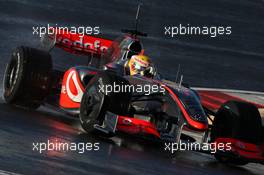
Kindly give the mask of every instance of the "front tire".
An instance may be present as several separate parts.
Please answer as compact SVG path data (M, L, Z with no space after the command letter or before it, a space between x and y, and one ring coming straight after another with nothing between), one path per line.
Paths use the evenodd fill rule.
M129 85L128 81L121 77L112 73L104 72L92 78L86 87L85 92L83 96L81 101L80 112L80 121L83 128L87 133L91 133L98 132L94 127L95 124L102 126L106 112L108 111L118 115L123 115L128 113L129 104L130 104L131 93L123 92L116 93L112 92L106 94L105 92L100 91L100 86L104 86L108 85L113 86L114 84L119 85ZM112 134L104 134L104 136L112 136Z
M261 118L258 110L255 105L244 102L238 101L229 101L223 104L216 114L213 123L211 134L211 141L214 142L218 138L234 138L246 142L250 143L257 144L261 143L262 139L262 132ZM232 158L221 154L215 154L215 158L219 161L226 164L239 165L244 165L248 163L247 161L236 158Z

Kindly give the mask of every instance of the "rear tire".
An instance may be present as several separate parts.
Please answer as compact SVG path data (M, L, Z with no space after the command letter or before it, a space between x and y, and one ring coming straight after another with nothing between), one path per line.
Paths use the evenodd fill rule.
M50 91L51 85L51 80L52 62L50 54L46 52L32 48L22 46L16 48L13 52L10 60L6 67L3 83L4 89L4 98L7 103L29 109L35 109L39 107L43 101Z
M211 134L211 141L214 142L218 138L234 138L246 142L250 143L257 144L261 143L262 139L262 132L261 118L258 110L255 105L249 103L238 101L229 101L222 105L216 114L213 123ZM231 158L223 155L215 154L216 159L223 163L231 164L236 165L244 165L248 163L247 161L236 158Z
M104 86L109 85L113 86L114 82L117 85L122 85L129 84L128 81L121 77L109 72L104 72L92 78L86 87L85 92L83 96L81 101L80 112L80 121L83 128L87 133L94 133L94 132L98 133L99 131L94 128L94 124L102 125L104 120L105 114L108 111L118 115L122 115L127 114L131 96L131 93L126 93L122 92L118 93L111 92L106 94L105 92L101 92L99 86ZM104 136L113 136L112 134L108 134L100 133Z

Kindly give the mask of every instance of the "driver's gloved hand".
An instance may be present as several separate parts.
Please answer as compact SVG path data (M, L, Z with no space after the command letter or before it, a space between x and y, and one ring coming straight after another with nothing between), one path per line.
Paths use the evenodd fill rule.
M150 78L154 77L156 71L154 67L152 66L149 67L145 69L145 70L141 72L141 75L146 77Z

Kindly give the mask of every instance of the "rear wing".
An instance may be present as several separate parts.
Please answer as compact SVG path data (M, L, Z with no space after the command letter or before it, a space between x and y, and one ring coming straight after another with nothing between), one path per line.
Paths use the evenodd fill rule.
M48 50L50 50L55 46L61 48L66 51L73 54L88 55L94 55L97 57L101 57L108 49L112 44L113 41L108 39L101 38L84 34L72 33L67 30L58 28L49 28L49 32L41 36L41 42L42 46Z

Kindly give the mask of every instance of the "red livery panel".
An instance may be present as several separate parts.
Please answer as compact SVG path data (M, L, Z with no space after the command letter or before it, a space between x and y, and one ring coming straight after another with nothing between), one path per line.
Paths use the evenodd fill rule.
M56 28L50 28L50 30L53 30L53 33L56 33L56 46L61 48L68 52L76 54L95 54L100 55L105 52L106 52L109 47L111 46L112 42L111 40L101 38L93 36L83 35L81 34L71 33L65 30Z

